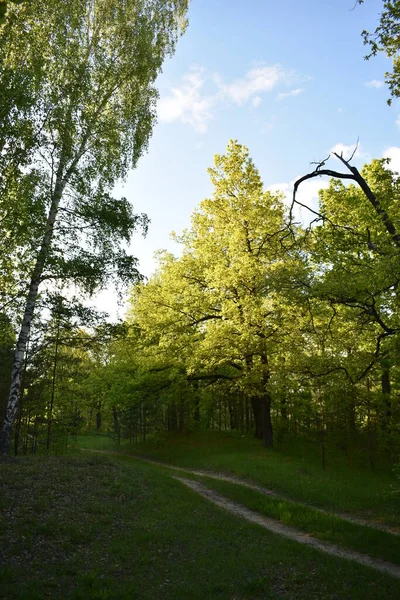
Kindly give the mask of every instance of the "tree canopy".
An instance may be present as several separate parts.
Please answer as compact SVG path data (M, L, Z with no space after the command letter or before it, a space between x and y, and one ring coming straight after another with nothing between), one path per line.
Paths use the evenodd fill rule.
M155 118L156 91L154 83L165 56L173 52L179 31L184 24L187 2L165 2L161 0L97 1L77 0L70 2L34 0L20 7L17 13L9 11L7 20L0 30L0 74L3 114L2 122L0 171L2 175L0 205L12 251L3 266L6 282L11 280L10 258L21 262L21 279L30 281L29 285L9 282L9 293L21 294L23 305L9 400L1 442L2 452L7 451L19 393L22 365L39 288L46 280L72 282L90 294L114 278L124 282L137 280L136 259L127 253L123 245L138 226L146 230L147 222L145 215L135 215L127 199L115 200L110 193L117 179L124 178L146 149ZM12 197L23 197L23 203L13 204Z

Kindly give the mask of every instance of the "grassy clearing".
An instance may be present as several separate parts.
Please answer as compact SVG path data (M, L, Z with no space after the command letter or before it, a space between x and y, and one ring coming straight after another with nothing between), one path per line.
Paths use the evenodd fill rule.
M323 471L314 449L303 443L296 448L290 448L286 450L267 450L254 438L213 432L215 433L195 433L188 435L167 436L132 447L121 447L129 451L179 466L225 472L251 480L295 500L311 504L328 510L349 512L365 518L384 522L396 526L400 526L399 499L392 492L393 476L389 470L372 472L366 468L346 462L342 458L332 454L328 457L327 470ZM77 440L80 447L114 449L118 447L108 438L89 436L82 436Z
M93 455L88 457L22 458L0 462L0 485L1 511L0 546L2 553L0 580L2 598L24 600L71 598L75 600L144 599L223 599L236 600L269 598L312 599L394 599L400 597L400 581L357 564L327 556L263 530L215 507L158 469L124 457L112 460L102 456Z

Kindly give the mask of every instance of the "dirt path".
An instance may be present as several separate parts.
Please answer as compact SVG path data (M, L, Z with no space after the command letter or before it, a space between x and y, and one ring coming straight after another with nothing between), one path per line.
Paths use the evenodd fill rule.
M189 473L194 475L206 477L239 485L259 492L267 496L289 501L311 509L326 515L337 517L343 520L359 525L386 532L396 536L400 535L399 528L395 528L375 521L370 521L344 512L330 511L312 505L308 503L297 500L264 487L250 482L235 476L231 476L221 472L217 472L193 469L177 466L153 459L134 454L129 454L112 450L86 450L92 452L107 453L128 456L141 461L172 470L184 473Z
M346 521L356 524L387 532L396 535L400 535L400 533L398 529L373 521L369 521L347 513L330 511L317 507L305 502L299 501L259 485L249 482L238 477L226 475L226 473L212 472L201 470L195 470L176 466L152 459L146 458L139 455L131 455L136 459L180 472L201 476L205 476L210 478L240 485L259 492L265 495L276 498L289 501L309 508L326 515L334 516Z
M389 574L394 577L400 579L400 567L379 559L372 558L368 556L349 550L343 549L331 543L317 540L301 531L255 512L237 503L227 499L216 492L208 488L196 481L190 480L177 476L172 476L177 480L211 502L219 507L243 518L273 532L298 542L312 547L326 553L340 558L344 558Z

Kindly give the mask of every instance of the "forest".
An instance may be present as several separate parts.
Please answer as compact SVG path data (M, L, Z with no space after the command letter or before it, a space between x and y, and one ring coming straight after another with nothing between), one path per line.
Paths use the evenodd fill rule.
M388 157L370 158L358 168L359 143L355 138L350 155L336 149L294 179L289 192L266 186L249 147L237 139L225 140L225 151L209 156L209 197L199 197L187 227L171 236L177 251L158 249L156 270L145 278L134 248L152 227L152 214L137 212L130 197L117 197L115 189L152 149L150 141L157 124L158 78L191 26L189 0L0 0L0 486L6 486L0 508L8 511L18 497L27 503L30 489L37 507L20 515L39 513L52 480L61 479L59 497L74 493L83 506L95 494L93 514L117 514L115 528L120 539L129 511L140 510L153 524L152 501L169 507L171 522L162 535L173 538L180 513L171 495L179 486L158 463L139 463L129 472L126 456L131 454L193 472L186 484L201 495L203 484L250 509L386 564L384 575L334 557L337 576L355 587L336 590L327 583L328 557L321 562L317 550L286 550L283 571L296 555L298 573L310 570L308 559L318 565L315 579L283 588L261 572L257 561L243 562L252 579L237 594L211 578L210 588L189 583L194 576L172 549L176 586L172 590L164 563L153 572L136 566L137 589L122 566L108 572L104 583L94 566L58 592L48 573L22 583L12 559L0 575L9 598L350 598L399 597L398 501L400 486L400 178ZM387 104L396 106L400 95L400 1L381 0L374 30L361 31L368 59L385 54L391 67L385 75ZM318 524L326 509L339 521L344 512L378 523L377 541L361 536L374 534L373 525L354 521L361 533ZM127 302L123 318L116 321L95 303L97 292L112 289L115 303ZM211 519L216 538L222 540L231 526L208 515L214 508L203 502L199 519ZM250 527L241 535L253 557L262 532ZM138 550L126 539L116 551L119 564ZM322 185L316 202L303 197L309 181ZM73 509L65 504L65 519L50 514L49 522L74 523ZM260 504L261 485L272 489L269 509ZM257 484L251 492L228 478L232 475ZM160 538L158 532L143 541L148 555ZM77 545L93 542L74 524ZM12 542L4 528L10 558L23 527ZM209 571L203 555L186 559ZM97 471L106 491L96 489L91 468ZM138 510L128 488L146 499ZM361 11L370 0L359 0L347 10ZM24 524L43 535L45 523ZM52 545L55 562L69 561ZM220 481L211 481L214 471L226 473ZM22 489L13 477L22 477L28 487ZM158 588L148 588L147 578L155 578ZM311 517L299 516L296 510L313 512ZM85 526L96 537L92 519ZM181 518L190 530L189 512ZM277 545L294 544L274 537ZM67 571L57 575L60 581L70 576ZM223 577L235 580L234 570Z

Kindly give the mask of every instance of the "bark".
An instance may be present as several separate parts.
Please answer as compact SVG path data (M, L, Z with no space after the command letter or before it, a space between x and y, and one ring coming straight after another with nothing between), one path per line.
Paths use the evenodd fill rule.
M114 425L114 430L117 435L118 439L118 443L120 443L120 428L119 417L117 409L114 407L112 408Z
M385 368L382 372L381 379L381 384L383 397L384 407L384 415L382 421L383 430L390 431L390 425L392 413L391 404L391 391L390 372L390 368Z
M270 394L266 392L262 400L261 409L262 407L262 420L263 442L265 447L273 447L273 430L271 416L271 398Z
M302 177L295 182L293 190L293 197L290 212L290 222L292 220L294 204L308 208L308 210L321 218L321 214L305 206L296 199L296 194L300 184L309 179L323 175L340 179L349 179L355 181L359 186L379 217L393 241L396 248L400 247L400 236L392 220L382 206L378 198L371 189L366 181L359 172L356 167L350 165L350 160L346 160L340 155L334 152L333 154L346 166L350 173L343 173L327 169L321 169L325 162L324 160L313 172Z
M5 455L10 452L12 430L18 407L21 383L21 376L23 368L25 355L37 298L39 286L41 282L46 260L53 236L55 223L62 194L67 183L67 178L63 176L65 165L62 158L57 171L56 183L47 220L45 232L33 272L29 287L21 328L18 338L13 361L11 381L9 396L2 432L0 434L0 455Z
M253 412L254 419L255 425L255 437L258 439L263 439L262 420L261 397L251 397L251 404Z
M251 402L255 423L255 438L262 440L265 447L273 447L273 429L271 417L271 395L266 391L263 395L252 397Z
M57 326L57 333L55 347L54 361L53 365L52 382L51 400L50 401L48 420L47 437L46 446L48 452L50 448L50 437L51 431L52 417L54 404L56 381L56 376L58 356L59 338L60 325L58 321Z
M99 408L96 414L96 428L98 432L101 428L102 421L101 412L100 408Z
M263 441L265 447L273 447L273 430L271 416L271 396L267 388L270 377L270 373L268 367L268 358L266 353L261 354L261 362L264 368L262 380L263 389L262 404L261 402L262 412L262 419Z

